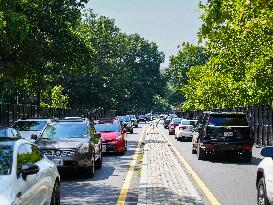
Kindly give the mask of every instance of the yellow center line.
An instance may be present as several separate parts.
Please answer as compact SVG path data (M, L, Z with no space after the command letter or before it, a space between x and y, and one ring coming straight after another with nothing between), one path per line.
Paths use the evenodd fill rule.
M185 160L177 149L172 142L168 139L166 135L161 131L161 132L163 136L166 140L171 146L176 155L180 161L182 163L189 173L193 178L197 184L206 196L212 205L221 205L219 201L217 199L208 188L202 180L197 174L191 167L186 160Z
M131 180L132 179L135 168L135 166L137 162L137 157L140 152L140 149L141 143L144 137L147 126L144 129L138 142L138 146L137 147L130 163L130 167L125 179L119 195L116 205L124 205L126 200L127 194L130 186Z

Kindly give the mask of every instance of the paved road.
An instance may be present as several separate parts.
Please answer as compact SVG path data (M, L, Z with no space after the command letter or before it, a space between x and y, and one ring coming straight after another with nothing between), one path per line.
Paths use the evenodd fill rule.
M129 169L129 165L136 148L144 126L146 126L142 123L139 128L134 129L134 134L128 134L128 150L124 156L109 155L103 157L103 165L101 169L96 171L95 176L92 178L81 177L76 174L72 175L67 173L61 175L62 179L61 184L61 204L73 205L102 204L112 205L116 204L120 191L127 173ZM128 199L130 199L130 204L137 204L137 193L139 178L135 172L132 182L128 195ZM132 193L129 192L132 188Z
M174 135L169 136L168 131L164 129L162 125L159 125L160 129L166 134L173 143L181 154L190 165L204 182L217 199L219 200L222 205L256 205L256 189L255 185L256 175L256 169L259 162L261 161L260 150L254 147L253 154L253 158L252 163L243 163L238 160L230 159L215 159L208 161L203 161L197 160L196 155L191 154L191 142L179 142L174 139Z

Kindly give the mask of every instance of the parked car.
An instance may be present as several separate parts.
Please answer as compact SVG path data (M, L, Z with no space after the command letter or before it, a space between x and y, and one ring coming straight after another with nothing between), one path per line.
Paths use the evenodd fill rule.
M254 141L251 135L250 127L247 120L246 114L242 113L228 112L205 112L199 119L197 123L196 129L194 130L192 142L192 153L197 153L198 159L205 159L209 156L213 154L235 154L241 158L245 161L250 162L252 158L252 149Z
M138 121L136 116L134 115L126 115L126 117L129 117L134 127L137 128L138 126Z
M133 124L128 116L124 116L123 119L122 128L126 129L128 133L129 132L131 134L133 134Z
M46 158L35 144L25 139L11 138L0 138L0 154L1 158L0 163L0 204L3 205L20 204L24 205L33 204L43 204L60 205L60 177L57 169L54 163Z
M95 126L96 132L100 133L101 134L102 146L102 152L112 152L120 154L124 154L127 149L127 144L126 133L119 124L96 124Z
M266 147L262 149L261 154L261 155L265 157L259 164L257 170L256 182L257 192L257 204L260 205L268 205L273 204L273 159L272 161L273 155L273 148L272 146L270 147Z
M95 173L95 168L101 168L102 164L102 143L99 135L96 134L94 126L87 121L83 119L84 120L60 120L49 124L44 131L40 140L37 141L38 146L40 147L45 155L57 165L58 169L67 171L72 170L84 170L86 175L92 177Z
M19 120L15 122L14 123L12 126L13 128L17 129L22 137L28 140L31 140L31 136L37 136L34 138L39 138L45 128L51 121L50 119L43 119L35 118L31 118L29 119Z
M192 129L196 126L197 120L190 120L182 119L180 124L177 127L176 125L175 132L175 139L179 140L177 141L186 140L190 140L191 142L193 134Z
M171 135L175 134L175 130L176 126L178 126L180 123L182 119L180 118L175 118L173 119L172 119L168 126L169 134L170 135Z

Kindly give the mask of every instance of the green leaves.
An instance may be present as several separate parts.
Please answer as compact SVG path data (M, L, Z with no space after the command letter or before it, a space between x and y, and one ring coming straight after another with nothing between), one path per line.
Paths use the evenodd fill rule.
M260 104L272 104L273 98L273 93L272 89L273 77L272 72L273 36L271 32L273 24L273 17L272 12L273 10L272 1L263 0L245 1L221 0L212 0L205 5L201 5L202 12L201 16L204 22L200 30L199 38L205 42L205 48L210 54L210 58L204 65L197 67L191 67L187 73L188 82L181 86L186 99L183 109L201 109L222 108Z

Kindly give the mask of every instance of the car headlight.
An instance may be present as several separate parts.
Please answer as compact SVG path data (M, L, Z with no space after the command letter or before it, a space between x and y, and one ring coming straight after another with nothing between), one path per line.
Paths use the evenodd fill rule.
M122 136L118 136L116 139L116 141L118 141L122 140Z
M89 151L89 143L86 143L84 144L79 148L78 153L83 154L90 152Z

